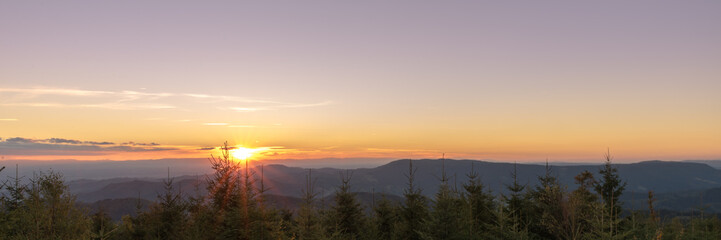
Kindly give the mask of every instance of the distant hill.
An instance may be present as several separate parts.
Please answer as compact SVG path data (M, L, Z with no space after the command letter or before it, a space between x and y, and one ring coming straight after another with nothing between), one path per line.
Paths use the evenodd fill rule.
M119 161L106 160L90 161L68 160L0 160L0 166L6 166L5 170L0 172L0 176L14 176L16 164L19 168L19 175L29 177L38 172L56 171L63 174L66 180L91 179L96 180L114 178L161 178L166 176L168 169L174 176L207 174L212 172L208 158L179 158L177 159L133 160ZM264 160L265 164L281 164L289 166L317 168L323 166L331 166L347 168L373 167L390 162L393 159L375 158L325 158L321 159L308 159L298 160L294 159Z
M649 161L629 164L617 164L620 176L628 183L623 199L629 203L625 207L645 208L643 204L649 190L654 191L659 199L658 206L679 209L691 208L699 192L706 195L707 203L721 202L721 171L702 163L680 162ZM495 194L502 194L506 192L504 186L511 183L510 174L515 164L468 160L448 160L443 161L426 159L413 161L413 167L417 169L417 184L425 195L432 196L437 190L443 164L452 184L460 188L467 180L466 174L470 172L472 166L481 176L483 183ZM117 178L101 180L78 180L69 182L71 192L77 195L79 201L88 202L95 202L107 199L139 198L153 201L163 190L163 179L146 178L142 179L128 178ZM384 193L394 197L401 196L407 182L408 160L399 160L374 168L352 169L352 191L367 194L373 192L377 195ZM263 166L264 184L270 187L268 194L287 197L287 206L295 206L293 201L301 196L308 169L278 165ZM322 197L330 197L340 183L340 173L347 170L330 168L310 169L312 177L315 181L316 192ZM599 165L567 165L552 167L553 174L571 190L576 188L572 178L586 169L598 176ZM184 176L174 178L175 187L186 195L200 194L205 195L205 176ZM545 166L534 164L516 164L519 181L533 188L537 183L537 177L544 173ZM261 169L254 169L258 177ZM718 191L719 199L713 198ZM684 206L683 202L692 202ZM721 211L721 207L715 208Z
M715 168L720 169L721 169L721 160L688 160L684 162L690 162L703 163Z

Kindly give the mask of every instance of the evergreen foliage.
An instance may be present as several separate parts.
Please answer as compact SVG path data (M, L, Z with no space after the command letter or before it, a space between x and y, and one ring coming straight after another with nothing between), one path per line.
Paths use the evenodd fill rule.
M618 231L618 222L622 209L621 204L618 200L624 189L625 189L626 183L621 180L618 174L618 170L612 164L612 157L609 150L604 156L605 160L605 164L599 171L601 178L595 185L595 189L602 201L604 209L603 214L605 222L607 225L609 236L614 236Z
M308 170L301 207L295 211L274 208L266 203L262 167L259 174L231 159L226 147L219 158L211 157L210 162L215 172L207 178L209 194L184 195L169 176L165 183L165 190L159 194L156 200L146 211L139 205L135 214L122 217L121 221L113 222L103 210L91 213L77 205L61 175L53 172L39 173L23 182L21 176L12 176L0 186L0 239L272 239L555 239L721 239L721 221L714 216L679 217L665 220L655 208L655 198L653 192L648 193L648 210L622 212L622 205L618 200L625 187L611 161L610 153L605 156L606 163L600 171L598 182L589 171L581 172L575 177L577 188L569 192L554 175L550 165L534 185L519 184L516 169L510 174L514 181L507 187L510 193L500 198L495 198L484 186L473 165L467 176L469 180L459 189L450 184L443 166L439 180L439 189L429 201L415 184L417 177L413 162L409 160L408 181L402 202L393 202L384 196L366 210L351 189L351 171L341 175L342 182L333 195L333 203L327 206L317 201L319 194L315 191L312 170Z
M392 239L394 231L395 224L398 219L398 207L392 202L384 195L383 195L380 201L374 206L373 210L372 225L374 230L369 238L372 239L384 240L388 240Z
M409 160L409 170L406 176L408 180L407 187L404 191L404 203L399 210L399 220L395 228L395 238L400 239L412 239L410 240L422 239L427 236L427 229L428 211L427 200L425 196L421 194L421 189L419 189L414 186L415 176L417 169L413 168L412 160Z
M462 186L465 191L462 201L466 206L464 210L467 228L469 238L476 239L488 238L489 236L488 232L490 232L494 223L494 209L496 208L493 195L485 190L479 175L476 171L472 162L470 173L467 174L469 181Z
M342 183L336 191L334 198L335 204L331 209L330 223L331 228L334 232L338 232L343 239L359 239L366 221L361 205L357 200L355 194L350 191L350 181L352 176L352 172L348 171L344 176L341 172L341 179Z

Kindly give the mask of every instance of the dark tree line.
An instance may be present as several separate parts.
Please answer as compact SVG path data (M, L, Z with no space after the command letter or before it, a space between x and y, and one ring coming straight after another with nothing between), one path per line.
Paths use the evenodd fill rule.
M208 194L186 197L173 187L173 180L169 177L165 183L165 190L145 212L140 207L134 216L124 216L120 222L113 222L105 212L90 213L76 206L75 201L58 173L42 173L32 177L29 184L21 184L18 176L3 182L0 203L0 239L346 239L721 239L721 222L714 217L685 219L677 218L663 223L653 207L653 193L649 192L648 211L624 212L619 198L625 187L612 163L610 154L606 155L605 163L596 176L587 170L574 177L578 187L572 192L558 182L550 165L535 185L523 184L517 181L515 168L511 175L514 181L507 186L508 194L495 195L486 188L472 165L467 175L469 180L458 187L451 183L443 168L439 178L439 190L430 199L414 184L417 177L413 162L409 160L408 179L402 202L395 202L381 196L368 209L361 204L352 190L352 171L340 173L341 181L330 204L319 203L311 169L308 173L301 206L295 210L272 208L266 201L263 171L256 172L232 159L226 146L221 156L209 159L215 173L207 177Z

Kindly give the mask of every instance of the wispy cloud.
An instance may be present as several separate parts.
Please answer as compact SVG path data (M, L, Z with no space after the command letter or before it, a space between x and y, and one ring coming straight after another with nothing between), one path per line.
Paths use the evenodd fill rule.
M43 95L47 94L58 95L81 96L95 96L109 94L113 94L113 92L107 91L93 91L72 89L52 88L0 88L0 92L4 92L17 93L28 95Z
M214 126L224 126L229 124L227 123L204 123L201 125Z
M236 128L254 128L257 126L251 125L230 125L227 127Z
M0 121L17 121L20 119L12 118L0 118Z
M180 150L177 147L165 146L155 143L139 143L133 142L117 143L106 141L85 141L73 139L57 138L37 139L18 137L12 137L0 141L0 151L4 155L102 155L108 152L150 152Z
M119 110L144 110L167 109L186 109L192 105L211 103L221 109L242 112L250 112L288 108L296 108L317 107L332 104L332 101L325 101L314 103L298 103L248 98L236 96L216 95L197 93L180 93L133 91L103 91L57 88L0 88L0 96L3 96L0 106L41 107L66 108L93 108Z
M265 110L264 108L260 108L244 107L232 107L229 109L239 112L252 112L261 110Z

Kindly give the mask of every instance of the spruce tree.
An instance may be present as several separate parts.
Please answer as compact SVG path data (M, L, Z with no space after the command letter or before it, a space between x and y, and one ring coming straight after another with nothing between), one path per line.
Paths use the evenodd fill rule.
M546 159L545 169L545 173L543 176L539 176L538 179L540 184L532 191L531 196L533 197L534 209L532 218L541 220L539 221L532 221L536 224L532 224L532 231L543 238L560 238L564 229L562 229L564 219L563 218L564 190L561 186L556 177L552 175L552 170Z
M387 240L392 239L394 231L394 225L398 220L397 212L398 212L397 206L387 198L385 194L383 194L381 199L378 203L374 205L373 214L374 212L373 224L375 232L376 233L375 238L370 239Z
M91 233L91 239L96 240L105 240L110 239L114 236L113 234L117 231L117 227L114 223L109 215L102 209L99 210L90 217L92 222Z
M316 198L318 194L314 190L314 180L312 177L312 170L309 169L306 178L306 186L303 192L302 202L295 219L296 224L294 233L296 239L303 240L308 240L321 239L324 235L324 229L316 206Z
M365 216L362 208L360 204L357 200L355 194L350 191L350 181L353 173L348 170L344 176L341 171L341 184L336 191L334 198L335 205L331 207L332 230L338 232L345 239L357 239L361 235L362 229L365 223Z
M426 223L428 218L427 200L426 197L421 194L421 190L414 185L415 177L415 173L417 169L413 168L412 160L409 160L409 171L406 176L408 180L407 188L404 191L404 203L399 212L399 221L397 226L395 227L397 239L409 239L413 240L420 239L427 237L427 227Z
M585 235L590 237L589 233L592 232L592 227L593 219L597 218L596 206L598 206L597 197L591 190L596 183L592 173L588 171L584 171L573 178L578 186L575 190L571 192L567 200L563 206L564 212L565 231L563 233L564 238L569 239L578 239Z
M618 200L626 186L626 183L621 180L617 172L618 172L617 168L612 165L612 157L609 150L604 156L605 160L605 164L599 171L601 178L594 187L603 202L605 221L608 228L609 235L613 236L617 231L617 223L622 209L621 204Z
M90 237L90 230L91 222L84 210L76 207L75 197L69 193L67 184L66 186L60 174L52 171L46 174L41 172L33 178L31 178L29 187L25 189L26 196L21 204L23 209L20 213L21 221L17 227L21 229L17 233L19 238L38 239L80 239Z
M480 178L479 174L475 171L474 164L471 162L471 171L467 174L468 182L463 185L465 191L464 198L464 203L468 206L466 207L467 223L469 232L468 234L474 239L484 238L491 229L491 226L494 221L494 212L495 207L494 198L490 192L486 192Z
M509 230L513 238L528 238L528 226L530 223L531 202L529 196L524 191L527 185L522 185L518 182L517 169L517 165L515 162L511 173L511 177L513 181L507 188L509 192L509 196L504 196L505 202L505 207L504 211L509 221L509 225L507 229Z
M164 193L159 195L158 194L157 202L150 206L150 211L146 213L150 219L150 235L162 239L185 239L186 235L184 231L187 227L187 205L180 191L175 191L173 185L173 181L168 170L168 178L164 182Z
M462 234L468 231L462 231L463 226L461 211L462 204L458 195L448 184L448 178L445 171L445 160L442 158L442 170L439 189L434 198L434 206L431 212L428 225L430 234L434 239L462 239Z

